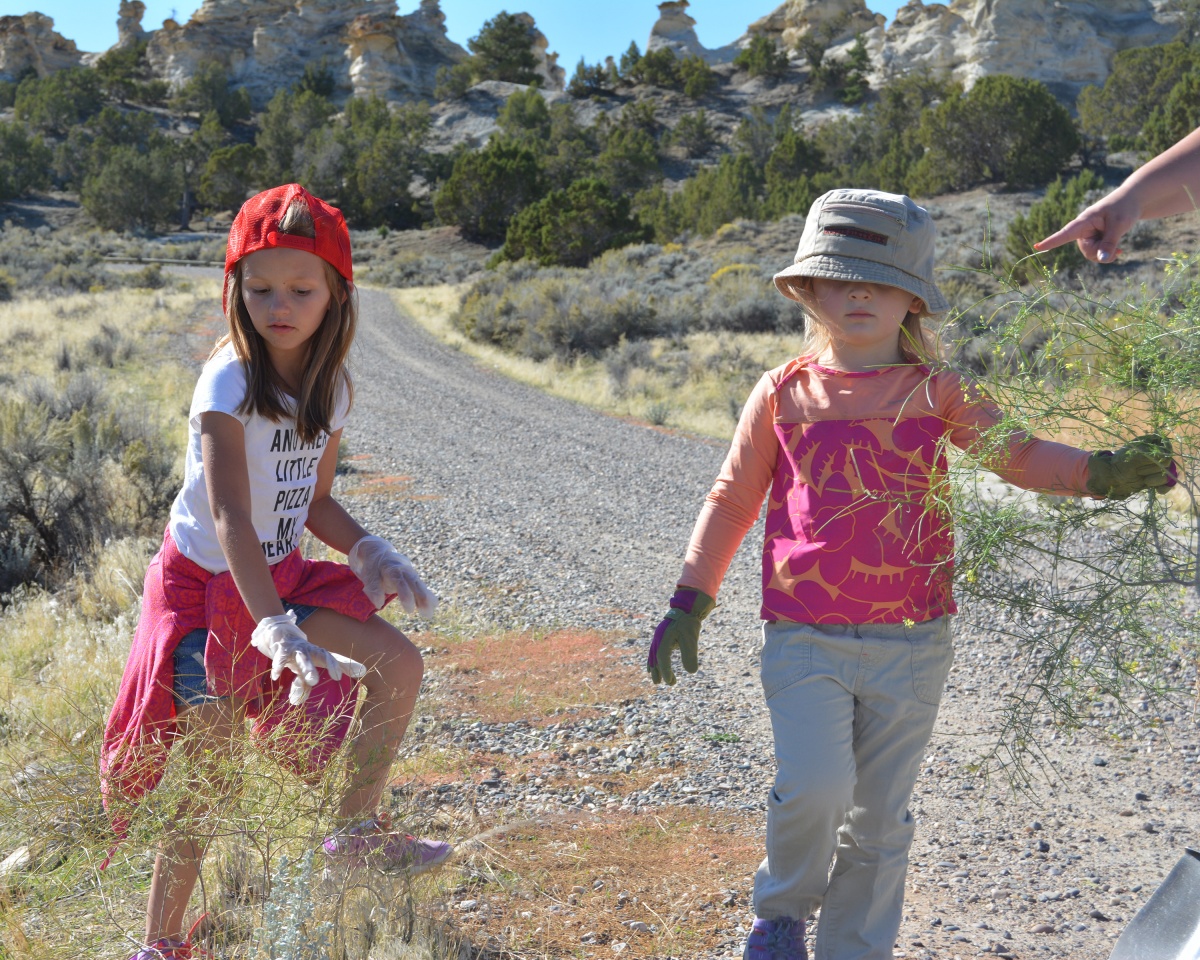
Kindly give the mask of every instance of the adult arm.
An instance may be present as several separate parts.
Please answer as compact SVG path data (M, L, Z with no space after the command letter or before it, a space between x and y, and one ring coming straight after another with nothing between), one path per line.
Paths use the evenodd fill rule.
M1043 251L1074 241L1087 259L1099 262L1110 262L1120 253L1119 240L1138 220L1155 219L1200 208L1200 127L1132 173L1117 189L1083 211L1078 216L1055 233L1034 244L1034 250Z

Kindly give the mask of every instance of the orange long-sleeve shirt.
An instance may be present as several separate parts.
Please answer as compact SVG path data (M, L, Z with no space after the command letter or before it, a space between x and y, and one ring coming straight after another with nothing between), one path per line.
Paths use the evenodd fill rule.
M935 478L947 475L944 440L966 450L1003 417L970 380L952 371L908 364L862 373L837 371L800 357L763 375L748 399L724 464L696 522L679 583L715 596L737 548L758 517L764 498L770 490L763 557L763 619L818 623L887 623L928 620L956 610L951 592L953 543L951 518L938 504ZM1088 453L1065 445L1017 434L989 467L1004 479L1023 488L1058 494L1086 495Z

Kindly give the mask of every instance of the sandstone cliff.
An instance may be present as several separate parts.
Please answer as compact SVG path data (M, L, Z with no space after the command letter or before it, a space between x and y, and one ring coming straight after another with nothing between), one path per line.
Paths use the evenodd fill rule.
M1113 56L1123 49L1169 42L1178 30L1164 0L953 0L947 5L910 0L887 28L874 30L866 37L878 83L896 75L923 68L948 72L969 85L983 75L1004 73L1039 79L1061 96L1071 100L1085 84L1102 84L1111 70Z
M83 55L78 51L74 42L63 37L55 31L53 19L36 12L19 16L0 16L0 79L12 81L31 68L40 77L67 67L80 66Z
M216 60L226 66L233 80L247 88L256 107L262 107L279 88L299 80L308 64L323 63L333 73L336 98L374 93L389 99L431 98L437 68L457 63L467 52L447 38L438 0L423 0L416 13L397 17L395 0L206 0L188 23L182 25L170 20L149 36L148 57L155 72L176 87L186 81L203 61Z

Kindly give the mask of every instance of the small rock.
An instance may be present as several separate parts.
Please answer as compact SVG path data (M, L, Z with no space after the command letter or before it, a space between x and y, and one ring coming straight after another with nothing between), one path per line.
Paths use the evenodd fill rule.
M1042 923L1034 926L1030 932L1036 934L1046 934L1055 932L1056 927L1052 924L1046 923Z

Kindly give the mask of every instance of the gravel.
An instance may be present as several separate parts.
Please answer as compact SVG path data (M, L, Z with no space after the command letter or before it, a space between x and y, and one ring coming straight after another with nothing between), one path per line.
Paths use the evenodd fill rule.
M648 635L671 591L693 521L724 454L724 445L611 418L514 383L435 341L399 314L385 292L362 291L362 326L353 357L358 399L345 435L350 449L372 473L412 478L401 499L352 497L349 506L364 523L411 555L425 579L457 613L485 627L588 627L616 631L639 664ZM1010 641L990 629L1004 613L976 608L958 619L955 664L911 806L918 823L897 956L928 958L987 956L1106 958L1116 937L1191 843L1200 824L1200 738L1194 713L1142 704L1148 724L1136 728L1104 715L1075 733L1041 728L1052 766L1028 793L978 776L971 765L996 738L999 681L1011 676ZM503 757L556 745L565 763L596 774L633 769L651 755L677 761L670 776L627 796L607 796L601 787L544 794L535 779L513 784L497 769L472 789L481 814L497 820L565 808L640 810L678 803L761 813L773 774L771 735L757 677L760 528L739 551L702 637L701 671L671 688L654 689L598 719L534 728L525 723L487 724L469 719L433 726L424 718L414 726L414 750L458 739ZM749 920L745 895L721 908L729 942L712 956L740 956L740 938ZM714 732L736 735L738 742L715 741ZM572 751L573 740L604 746ZM441 787L451 803L459 787Z

